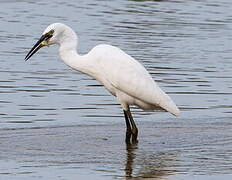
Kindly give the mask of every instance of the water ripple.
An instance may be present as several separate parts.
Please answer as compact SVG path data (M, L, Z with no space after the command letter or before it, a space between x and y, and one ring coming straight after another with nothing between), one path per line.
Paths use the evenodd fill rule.
M221 172L228 172L231 154L228 149L231 138L225 134L230 125L232 95L231 74L232 62L231 39L232 19L229 0L197 1L199 0L185 1L178 0L172 1L167 0L153 1L140 0L116 1L109 2L104 0L98 1L66 1L62 0L40 1L25 0L21 1L10 0L0 2L0 17L1 21L0 40L1 51L0 56L0 132L4 129L34 129L92 124L113 124L119 122L123 123L123 113L115 98L110 95L100 84L85 75L75 72L58 60L57 47L44 48L29 61L25 63L24 58L29 49L39 37L45 27L51 22L64 22L73 27L79 36L79 50L82 54L87 52L95 45L102 43L108 43L119 47L139 61L145 66L157 82L174 100L183 112L178 119L160 111L154 113L141 111L136 107L132 109L135 118L138 123L155 121L161 129L160 135L151 134L144 138L157 137L170 140L168 143L169 147L179 149L173 145L172 141L176 144L192 141L194 143L185 143L180 147L181 153L185 154L185 159L179 162L177 150L173 155L170 149L166 152L147 153L146 157L135 150L127 154L133 157L133 153L137 155L137 167L132 175L139 178L147 175L154 178L171 175L180 172L187 172L192 169L193 173ZM60 164L76 164L80 165L83 160L75 162L71 157L69 162L61 158ZM149 148L164 147L168 144L153 142L152 146L145 143ZM180 137L177 132L170 135L169 131L182 129L187 131ZM25 170L16 172L15 174L33 174L34 170L30 171ZM156 125L152 124L152 127L146 127L147 132L154 132ZM169 170L171 163L175 163L176 171ZM9 171L0 169L2 175L10 175ZM128 175L130 172L130 162L126 162ZM104 168L110 172L114 174L114 169ZM99 140L106 141L112 137L108 134L105 140ZM97 163L98 156L90 163ZM157 162L164 169L157 169ZM87 152L83 152L84 157L89 157ZM46 158L46 148L42 157ZM194 126L186 130L185 126ZM215 137L214 132L221 132ZM55 163L50 161L47 166ZM29 145L34 142L24 142ZM98 167L95 172L102 170ZM171 127L164 127L167 123ZM1 152L7 153L3 148ZM178 122L179 129L175 126ZM191 136L195 132L196 137ZM48 144L54 141L52 138ZM226 150L220 148L226 146ZM75 169L79 167L70 166ZM203 131L207 131L211 136ZM143 167L143 163L148 166ZM158 127L155 131L159 132Z

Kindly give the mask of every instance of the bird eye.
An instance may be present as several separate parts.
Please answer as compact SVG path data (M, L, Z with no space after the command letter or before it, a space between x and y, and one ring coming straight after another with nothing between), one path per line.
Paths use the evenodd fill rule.
M48 33L52 35L53 35L54 31L53 29L48 32Z
M54 30L53 29L51 30L47 33L46 33L45 37L46 36L45 40L49 40L53 35L54 34Z

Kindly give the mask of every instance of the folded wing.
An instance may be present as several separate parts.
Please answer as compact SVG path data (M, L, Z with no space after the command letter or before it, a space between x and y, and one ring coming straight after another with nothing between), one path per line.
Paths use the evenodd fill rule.
M179 115L179 110L175 104L169 96L163 91L160 88L147 71L140 63L130 56L118 48L113 46L105 45L104 49L104 53L102 53L99 59L100 66L104 75L107 79L113 86L131 96L150 104L157 106L159 106L164 109L175 115Z

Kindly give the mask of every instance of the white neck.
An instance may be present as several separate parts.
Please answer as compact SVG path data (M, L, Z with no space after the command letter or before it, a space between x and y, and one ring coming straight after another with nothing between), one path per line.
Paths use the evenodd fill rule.
M89 75L93 75L93 73L91 70L91 69L88 64L89 60L88 56L86 55L80 55L78 54L76 49L77 47L77 37L75 33L73 31L72 33L68 32L63 36L63 37L59 43L59 53L60 57L64 62L64 63L72 68L81 72Z
M89 74L89 73L86 67L87 64L86 57L84 54L83 56L78 54L75 48L68 48L62 45L61 45L59 49L59 53L60 57L64 62L67 65L74 69L84 73Z

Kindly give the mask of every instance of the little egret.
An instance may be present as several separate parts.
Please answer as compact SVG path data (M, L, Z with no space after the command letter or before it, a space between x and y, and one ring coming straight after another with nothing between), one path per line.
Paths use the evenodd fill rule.
M145 68L137 61L132 57L117 47L104 44L98 45L95 47L88 53L84 55L79 55L76 50L77 46L77 41L78 39L76 33L67 25L60 23L54 23L47 27L38 41L32 48L24 59L27 60L42 47L54 44L59 44L59 53L60 57L64 62L65 64L78 71L86 74L92 77L98 81L114 96L115 96L122 107L126 123L126 144L137 143L138 129L130 111L130 105L136 105L144 110L155 110L159 108L163 109L177 116L180 112L178 108L168 95L163 91L160 88Z

